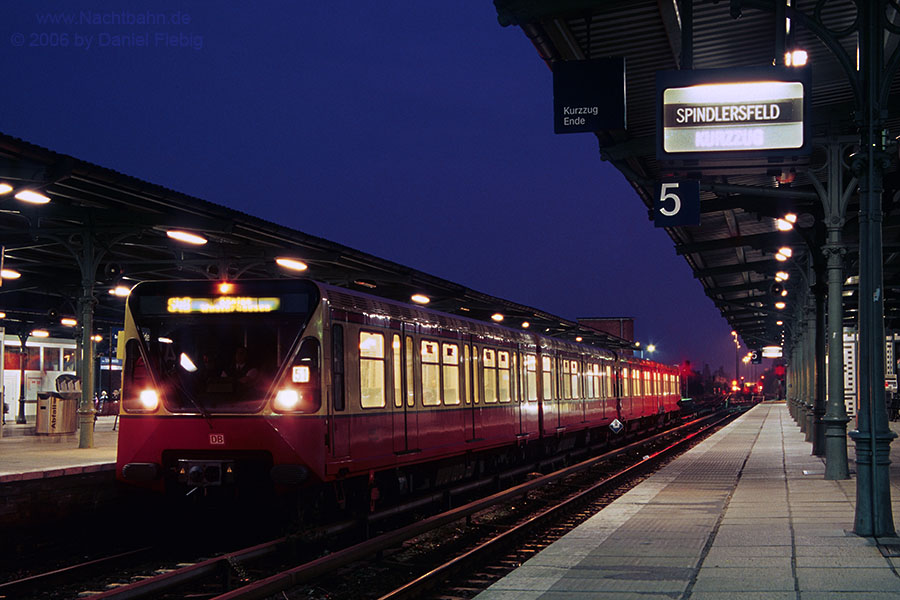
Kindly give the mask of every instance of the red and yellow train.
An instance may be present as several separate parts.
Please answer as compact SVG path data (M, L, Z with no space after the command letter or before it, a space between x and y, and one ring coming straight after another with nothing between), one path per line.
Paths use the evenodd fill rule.
M680 386L677 368L614 353L604 349L396 302L307 280L281 280L144 282L136 286L128 299L125 327L125 354L116 475L121 481L159 491L289 485L331 484L339 498L353 481L372 490L389 485L401 489L458 478L491 463L501 463L524 453L557 451L609 435L609 426L616 418L628 429L655 427L679 414Z

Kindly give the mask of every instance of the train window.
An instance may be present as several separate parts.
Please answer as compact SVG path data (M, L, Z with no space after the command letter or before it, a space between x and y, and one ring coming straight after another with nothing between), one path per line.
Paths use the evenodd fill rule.
M643 377L643 394L647 396L655 394L655 391L653 385L653 380L650 372L645 371L642 373Z
M333 406L335 411L343 411L345 407L344 370L344 354L343 327L335 324L332 328L332 356L333 378Z
M578 399L581 396L579 386L579 372L578 361L572 360L570 363L571 385L572 398Z
M537 401L536 370L536 354L525 354L525 386L526 390L525 395L528 401Z
M561 379L561 397L566 398L571 397L571 385L569 360L562 360L560 373Z
M471 393L470 389L471 373L470 346L463 344L464 352L464 358L462 374L463 374L463 380L462 384L464 397L464 401L467 405L471 403Z
M542 373L543 395L543 400L549 400L553 398L555 390L553 386L554 382L554 375L553 362L549 356L542 356Z
M632 391L633 395L637 397L643 395L644 391L643 391L641 386L640 371L637 369L632 369Z
M495 350L486 347L483 351L483 398L485 403L497 403L497 376L496 355Z
M459 360L459 348L457 344L451 344L443 343L442 348L443 403L447 405L458 405L460 401Z
M384 338L383 334L360 331L359 339L360 361L360 403L363 408L380 408L385 406L385 357Z
M628 368L623 368L621 373L622 389L622 397L631 397L631 381L629 377L629 372Z
M499 401L505 403L510 402L511 398L510 360L508 351L500 351L497 353L498 373L498 391Z
M433 406L440 405L440 380L439 347L438 342L425 340L421 340L421 348L423 405L428 406Z
M593 365L588 363L584 374L585 384L585 398L589 399L593 399L595 395L594 389L595 391L593 372Z
M399 334L393 334L392 339L392 371L394 398L394 406L398 408L402 407L403 398L402 397L402 382L401 359L401 343Z
M406 376L405 384L406 388L407 406L411 407L415 406L414 370L414 342L412 336L406 336L405 342Z

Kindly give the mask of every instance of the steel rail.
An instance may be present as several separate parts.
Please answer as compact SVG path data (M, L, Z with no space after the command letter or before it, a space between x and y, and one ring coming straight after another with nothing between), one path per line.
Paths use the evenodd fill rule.
M634 449L653 440L711 420L718 414L701 418L632 443L573 465L456 508L411 524L317 559L217 596L212 600L245 600L262 599L299 585L346 565L389 548L398 546L403 542L434 529L462 519L492 506L521 496L532 490L591 467L599 463Z
M379 600L400 600L406 598L419 597L424 592L434 587L458 570L519 536L523 536L547 522L557 518L580 503L585 502L598 493L643 470L673 453L701 433L723 421L730 419L732 415L726 415L717 421L676 441L665 448L645 457L641 461L627 467L607 477L593 485L548 508L441 565L410 582L380 597Z
M76 564L46 572L29 576L21 579L0 583L0 598L20 597L21 591L61 581L71 581L82 576L87 572L106 567L122 560L132 558L151 551L153 547L140 548Z

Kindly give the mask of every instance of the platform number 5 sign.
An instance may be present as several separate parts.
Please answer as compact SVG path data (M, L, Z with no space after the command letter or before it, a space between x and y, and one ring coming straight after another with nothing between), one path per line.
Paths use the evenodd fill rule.
M700 225L699 181L660 182L656 189L656 195L654 203L654 221L656 227L686 226L691 225L696 226Z

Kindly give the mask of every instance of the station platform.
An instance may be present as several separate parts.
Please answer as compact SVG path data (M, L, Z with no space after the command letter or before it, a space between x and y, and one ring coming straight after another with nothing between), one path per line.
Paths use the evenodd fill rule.
M736 600L864 600L900 599L900 538L863 538L853 534L856 494L854 444L849 444L851 480L826 481L824 459L810 455L811 447L783 404L760 404L674 461L477 596L479 600L627 599ZM900 440L891 446L891 496L895 526L900 519ZM898 432L898 422L890 425Z
M116 424L115 416L105 416L97 418L94 431L94 448L78 449L79 433L46 435L36 435L34 422L23 425L8 421L3 427L3 436L0 440L0 484L16 481L46 478L115 469L116 449L118 431L113 429Z

